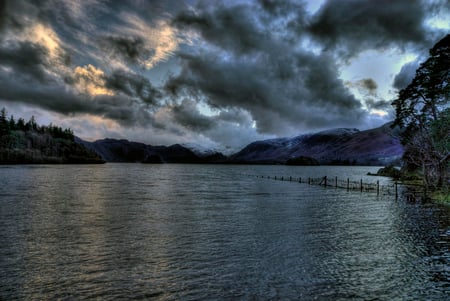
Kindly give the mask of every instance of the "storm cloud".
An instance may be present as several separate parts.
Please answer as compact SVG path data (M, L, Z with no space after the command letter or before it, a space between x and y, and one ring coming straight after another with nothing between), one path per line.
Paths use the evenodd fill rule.
M149 54L149 50L145 47L145 43L141 37L134 37L114 36L105 37L105 39L101 44L104 52L108 52L114 57L118 56L125 59L130 62L136 64L140 61L145 59Z
M419 0L406 1L402 0L384 0L380 1L364 0L328 0L312 18L307 29L317 41L327 49L332 49L347 57L351 57L367 49L384 49L395 46L402 47L409 45L430 45L425 27L426 11L433 8Z
M237 149L254 139L291 135L336 127L366 127L372 119L371 110L381 110L375 122L387 122L390 99L383 99L381 92L405 87L413 76L419 60L408 63L390 75L389 88L379 77L369 74L343 80L342 71L363 52L372 51L377 54L393 48L397 54L413 53L421 57L442 31L428 27L427 20L449 6L447 1L414 1L328 0L319 7L316 2L260 0L248 1L135 1L5 0L0 2L0 105L20 104L70 119L79 115L95 124L114 125L115 134L136 132L146 142L154 144L160 141L185 142L190 139Z
M252 15L254 8L246 6L230 7L221 6L217 8L204 8L204 11L178 16L175 20L177 25L187 27L198 32L208 44L196 54L179 53L183 68L180 74L171 78L166 85L167 90L176 94L183 91L197 99L202 99L212 107L221 109L240 108L249 112L256 122L257 129L263 133L279 134L289 129L314 127L339 126L346 124L357 124L362 113L360 104L347 89L338 77L338 69L333 57L325 53L316 54L296 47L294 42L286 38L270 34L269 28L262 27Z
M416 60L403 65L399 73L395 76L393 84L393 87L399 90L405 88L411 83L420 64L419 64L418 60Z
M46 81L47 77L46 70L50 67L50 63L48 59L48 50L37 44L29 42L18 42L16 43L11 43L0 48L0 65L7 66L15 70L15 74L42 82Z
M156 106L159 100L163 96L160 90L154 87L148 79L140 74L128 72L123 70L116 70L109 76L105 77L105 87L124 94L130 97L140 99L143 103Z

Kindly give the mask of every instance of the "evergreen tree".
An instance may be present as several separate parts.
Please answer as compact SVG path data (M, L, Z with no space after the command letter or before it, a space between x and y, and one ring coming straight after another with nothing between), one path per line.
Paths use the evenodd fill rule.
M9 124L7 120L7 113L5 108L1 108L3 109L0 112L0 136L7 135L9 132Z
M449 106L450 94L450 35L447 35L430 50L430 57L417 69L415 77L409 85L398 93L398 97L393 103L396 110L396 118L394 124L403 127L402 142L405 147L405 153L404 160L406 165L419 167L422 171L424 181L427 186L441 186L446 178L448 171L450 148Z
M13 115L12 114L9 120L9 126L10 130L16 130L16 125L15 120Z
M25 122L23 118L19 118L17 122L17 126L18 130L20 130L24 131L26 129L25 124Z

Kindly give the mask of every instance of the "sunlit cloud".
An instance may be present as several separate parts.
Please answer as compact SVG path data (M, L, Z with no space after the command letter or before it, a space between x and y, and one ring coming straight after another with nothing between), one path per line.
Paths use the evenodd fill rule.
M55 58L59 56L64 52L62 47L62 43L60 39L56 33L51 27L38 23L37 23L30 27L24 32L23 39L40 45L44 47L48 50L50 57Z
M370 114L375 115L380 117L384 117L388 115L388 112L384 111L385 110L371 109L370 112Z
M129 14L125 14L124 18L129 25L129 26L125 31L132 36L141 37L145 43L149 50L148 57L140 62L148 69L153 68L156 64L168 60L175 52L178 48L181 41L177 34L176 29L169 25L167 21L161 20L158 21L152 26L137 16Z
M92 96L101 95L114 95L114 92L112 90L105 88L105 76L104 72L100 69L90 64L83 67L77 66L74 70L74 76L75 82L74 86L76 87L79 92Z

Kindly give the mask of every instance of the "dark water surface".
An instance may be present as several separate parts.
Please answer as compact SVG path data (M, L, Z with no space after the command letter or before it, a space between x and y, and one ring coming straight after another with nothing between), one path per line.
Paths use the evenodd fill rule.
M389 196L384 196L250 177L243 174L310 176L352 176L356 179L377 168L361 167L310 167L106 164L95 166L0 166L0 299L49 300L112 299L187 300L450 300L450 211L448 207L396 200Z

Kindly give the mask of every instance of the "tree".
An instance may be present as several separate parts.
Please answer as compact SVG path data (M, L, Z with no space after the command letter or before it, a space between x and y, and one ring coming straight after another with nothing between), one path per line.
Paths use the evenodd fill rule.
M25 129L25 120L23 118L19 118L17 122L17 128L22 131L26 130Z
M30 119L25 125L27 131L32 131L30 130L36 131L38 126L37 125L34 115L30 117Z
M2 136L8 134L9 130L9 123L8 123L6 110L7 109L3 108L2 109L0 112L0 136Z
M11 115L9 121L9 126L10 130L15 130L16 128L16 123L13 115Z
M442 186L449 170L450 144L449 108L450 92L450 35L447 35L431 49L429 58L417 69L415 77L409 85L398 93L398 98L392 103L396 110L396 118L393 125L403 127L402 142L405 147L404 161L406 165L420 167L422 171L424 183L428 186Z

